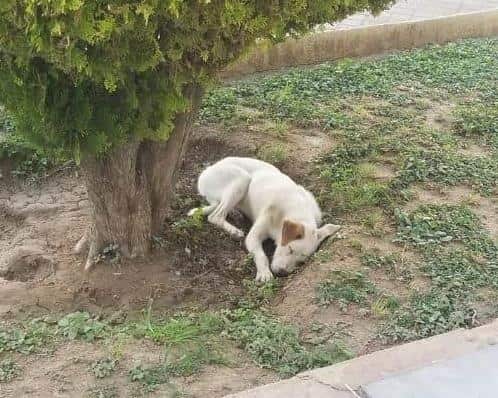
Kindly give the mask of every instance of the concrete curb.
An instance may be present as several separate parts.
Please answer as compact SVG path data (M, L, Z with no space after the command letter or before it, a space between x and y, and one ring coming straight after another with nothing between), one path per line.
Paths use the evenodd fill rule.
M421 47L429 43L440 44L455 40L467 38L486 37L498 35L498 8L494 10L461 14L425 20L387 24L309 34L299 39L291 39L269 48L256 48L245 57L221 72L219 76L223 79L232 79L253 73L274 70L294 66L315 64L342 58L355 57L363 57L395 50L400 50Z
M489 324L469 330L461 329L433 337L394 347L323 368L317 369L302 373L290 379L234 394L226 396L225 398L278 398L282 397L291 398L352 398L356 395L351 391L359 391L360 387L396 374L428 366L440 361L456 358L476 351L489 346L498 344L498 319Z

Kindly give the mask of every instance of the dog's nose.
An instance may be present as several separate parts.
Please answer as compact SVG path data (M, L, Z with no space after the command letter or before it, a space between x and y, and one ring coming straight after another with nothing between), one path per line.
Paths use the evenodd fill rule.
M277 270L276 272L275 270L275 275L279 277L286 277L290 274L285 270Z

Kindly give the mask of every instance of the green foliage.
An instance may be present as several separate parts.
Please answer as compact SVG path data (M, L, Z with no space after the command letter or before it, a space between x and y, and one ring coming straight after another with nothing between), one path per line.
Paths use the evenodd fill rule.
M279 144L273 144L271 145L267 145L262 147L258 152L258 157L262 160L277 166L281 166L285 161L288 157L287 152L283 145Z
M429 337L433 335L443 333L459 327L471 326L474 313L466 299L438 289L436 289L424 294L417 293L412 296L409 303L393 313L391 318L381 327L381 335L387 340L392 343L412 340Z
M39 351L47 346L51 341L53 337L53 331L48 324L39 319L35 319L20 326L6 326L0 325L0 352L17 352L26 354Z
M6 383L12 380L20 374L20 367L13 360L9 359L6 359L0 362L0 383Z
M490 143L496 148L498 148L498 101L491 103L474 103L461 106L454 111L456 118L455 123L455 127L461 135L481 138Z
M226 332L228 337L236 341L242 348L248 352L257 364L265 368L273 369L285 376L289 376L304 370L328 365L351 358L351 354L338 343L317 346L309 349L300 341L297 331L291 326L283 324L274 318L257 311L249 309L239 309L225 312L227 321Z
M238 305L239 307L248 308L258 308L264 305L269 304L279 291L282 285L282 281L276 278L262 284L256 282L252 279L247 279L243 281L243 285L246 290L245 295L239 300Z
M175 116L189 106L184 95L187 85L204 85L216 71L234 60L258 39L283 40L287 34L303 34L318 23L335 21L362 10L379 11L391 4L393 0L347 0L275 2L220 0L194 2L146 0L140 2L117 0L102 1L62 0L45 0L35 1L7 0L0 7L0 91L4 105L16 116L18 128L30 143L49 149L63 148L67 154L79 159L80 154L92 153L101 154L113 147L129 141L146 139L159 140L167 139L172 130Z
M94 362L91 366L92 372L96 378L104 378L110 376L114 371L116 366L117 360L110 358L101 358Z
M328 305L334 302L338 302L341 308L345 309L349 303L361 304L365 304L370 294L375 293L375 287L366 277L363 273L359 272L340 270L335 270L330 272L328 278L320 283L317 288L317 299L319 304L324 305Z
M413 273L403 262L399 254L394 253L383 255L379 255L377 251L364 252L360 258L362 265L372 269L382 269L392 279L400 281L405 283L410 282L413 278Z
M90 342L103 337L105 334L106 324L90 317L90 315L86 312L75 312L67 315L58 321L58 333L71 340L80 339Z
M469 249L485 255L494 255L497 251L497 246L490 238L482 226L478 217L467 207L463 205L422 205L409 214L399 211L396 214L399 225L396 241L401 242L405 242L417 246L427 246L430 248L442 244L447 244L450 242L460 243Z
M112 385L97 386L93 387L88 390L89 396L89 398L118 398L119 394L118 390L116 386L111 384Z
M129 371L129 377L132 382L136 382L141 384L142 388L147 392L151 392L156 390L159 385L163 384L168 383L170 377L165 368L162 364L148 367L140 364L136 366Z

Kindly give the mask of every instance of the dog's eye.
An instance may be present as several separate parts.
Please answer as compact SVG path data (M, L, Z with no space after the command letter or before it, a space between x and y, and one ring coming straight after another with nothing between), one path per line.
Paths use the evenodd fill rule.
M298 240L303 238L303 235L300 234L296 236L297 241Z

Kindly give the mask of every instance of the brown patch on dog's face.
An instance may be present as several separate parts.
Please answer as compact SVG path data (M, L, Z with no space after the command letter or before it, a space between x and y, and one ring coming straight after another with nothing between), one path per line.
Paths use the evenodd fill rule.
M281 246L285 246L289 243L295 240L301 239L304 237L305 233L304 225L287 220L285 220L283 224L282 231L282 237Z

